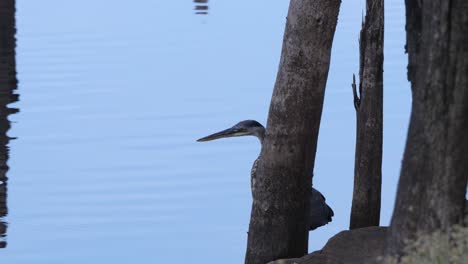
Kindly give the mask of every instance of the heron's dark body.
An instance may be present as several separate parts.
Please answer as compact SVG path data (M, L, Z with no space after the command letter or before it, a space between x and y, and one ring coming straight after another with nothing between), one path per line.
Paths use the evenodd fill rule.
M316 189L312 187L311 189L311 193L309 198L310 202L310 207L308 217L309 226L309 230L313 230L317 228L327 224L332 221L332 217L334 216L334 212L326 203L325 197ZM260 157L255 160L251 170L251 183L252 195L255 191L256 183L256 174L258 163Z

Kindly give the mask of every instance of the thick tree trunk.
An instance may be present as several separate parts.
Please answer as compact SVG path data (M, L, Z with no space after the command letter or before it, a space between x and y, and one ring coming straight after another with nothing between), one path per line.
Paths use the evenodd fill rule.
M468 0L406 0L406 8L407 50L409 54L408 79L411 81L413 97L412 110L408 136L398 188L396 203L390 229L387 253L401 255L406 241L413 239L418 232L431 232L439 228L444 229L462 221L465 202L465 196L468 172L468 33Z
M264 263L281 258L300 257L307 253L308 231L306 216L311 188L313 170L325 88L329 68L331 48L337 21L340 4L340 0L291 0L287 20L279 69L271 102L265 138L258 165L256 186L253 200L246 256L246 263L251 264Z
M354 179L354 188L350 224L350 229L360 228L370 226L378 226L380 220L381 190L382 140L383 84L383 57L384 35L384 0L367 0L365 21L363 24L360 35L360 64L359 75L360 79L359 88L359 99L356 87L355 80L353 75L353 85L354 104L356 111L357 122L355 164Z
M15 51L16 42L15 37L15 0L0 0L0 248L5 247L7 243L1 239L6 235L7 225L2 221L8 212L6 200L7 196L7 178L6 174L8 170L7 160L8 158L8 146L9 138L6 133L10 127L10 123L8 119L8 115L17 111L17 109L9 108L7 105L17 100L17 95L13 94L17 86L16 72Z

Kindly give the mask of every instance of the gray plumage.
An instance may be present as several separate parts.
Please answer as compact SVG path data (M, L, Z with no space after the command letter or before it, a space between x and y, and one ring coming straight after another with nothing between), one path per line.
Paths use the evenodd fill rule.
M308 216L309 218L309 229L313 230L332 221L334 214L333 210L326 204L325 198L319 191L312 187L311 186L310 203L310 208ZM247 136L249 135L257 137L263 145L264 134L265 136L265 128L258 122L254 120L246 120L238 123L230 128L199 139L198 142L203 142L221 138L243 136ZM251 184L252 192L253 194L256 186L256 173L259 157L254 162L251 172Z

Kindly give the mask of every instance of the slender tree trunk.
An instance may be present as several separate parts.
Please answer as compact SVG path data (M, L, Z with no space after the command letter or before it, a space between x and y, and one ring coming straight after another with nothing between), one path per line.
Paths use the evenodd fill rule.
M340 0L291 0L287 20L279 69L271 102L265 138L257 170L257 181L253 200L246 256L246 264L263 264L276 259L298 257L307 253L308 239L308 227L306 221L306 216L311 188L313 170L325 88L329 68L331 48L337 21L340 4Z
M409 55L408 78L411 82L413 98L411 117L408 136L398 188L396 203L390 229L387 253L401 255L405 242L414 239L418 232L432 232L438 229L444 229L462 221L465 202L468 171L468 19L468 0L406 0L406 8L407 50Z
M7 134L10 127L10 123L8 119L8 115L18 110L7 106L9 104L18 100L18 96L13 93L17 86L16 71L15 48L16 44L15 33L15 0L1 0L0 3L0 248L6 247L6 242L1 239L6 235L7 225L2 219L7 215L8 211L6 200L7 200L7 175L8 167L7 163L8 155L8 143L10 139Z
M382 140L383 84L383 61L384 31L384 0L367 0L365 22L363 23L360 35L360 40L359 99L354 77L353 75L353 86L354 104L356 111L357 122L355 164L354 179L354 188L350 224L350 229L372 226L378 226L380 220L381 190Z

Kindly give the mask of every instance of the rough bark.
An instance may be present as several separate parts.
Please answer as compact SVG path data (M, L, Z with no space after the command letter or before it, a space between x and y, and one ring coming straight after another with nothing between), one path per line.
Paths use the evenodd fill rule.
M379 225L380 217L382 175L381 171L382 159L382 134L383 126L382 122L383 102L383 62L384 32L384 0L367 0L365 17L360 34L360 48L359 91L358 93L353 75L353 91L357 122L354 180L354 188L350 221L350 229Z
M460 223L463 217L468 171L468 13L468 0L406 0L406 9L407 51L409 55L408 78L411 82L413 101L409 130L398 187L396 203L391 223L387 253L401 255L405 242L413 239L419 232L428 233L438 229L445 229L454 224Z
M8 158L8 143L10 139L6 134L10 127L10 123L8 119L8 115L17 111L17 109L9 108L8 104L17 101L18 97L13 93L17 86L16 72L15 49L16 44L15 33L15 0L2 0L0 3L0 248L5 247L7 242L1 240L6 234L7 228L7 224L2 221L8 212L6 200L7 198L7 178L6 174L8 170L7 160Z
M246 256L246 263L251 264L264 263L281 258L300 257L307 253L308 235L306 216L311 188L313 170L325 88L329 68L331 48L337 21L340 4L340 0L291 0L287 20L279 69L271 102L265 138L257 170L257 182L253 198Z

